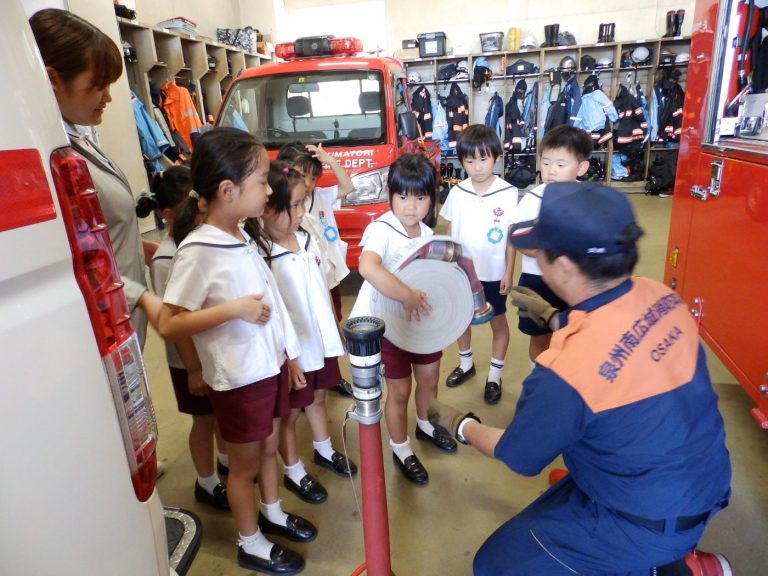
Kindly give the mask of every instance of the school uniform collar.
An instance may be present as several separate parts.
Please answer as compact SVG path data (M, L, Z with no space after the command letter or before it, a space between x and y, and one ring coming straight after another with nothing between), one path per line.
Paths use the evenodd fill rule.
M179 247L179 250L190 245L204 245L225 248L242 248L253 244L253 241L243 228L239 228L242 238L237 238L224 231L219 228L209 224L203 223L193 230L194 235L191 234L186 237Z
M273 243L271 247L270 260L274 260L280 257L296 253L277 243ZM310 236L307 232L300 228L294 234L300 247L305 251L309 248L310 240Z
M471 178L467 178L458 184L457 187L461 190L474 196L477 196L481 198L485 198L503 191L516 188L495 174L495 176L490 187L482 196L478 196L472 184Z
M384 214L375 220L374 222L378 222L387 225L399 234L411 240L411 238L405 229L403 225L390 209L389 211ZM419 226L420 230L420 236L424 236L424 229L425 225L421 222Z

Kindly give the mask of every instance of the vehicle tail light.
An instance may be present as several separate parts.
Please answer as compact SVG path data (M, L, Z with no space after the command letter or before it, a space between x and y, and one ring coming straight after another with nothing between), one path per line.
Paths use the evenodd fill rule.
M276 44L275 51L276 56L285 60L290 60L305 57L334 56L354 56L363 50L363 45L361 40L353 37L343 38L335 38L332 36L315 36L311 37L298 38L295 42Z
M139 342L130 322L130 314L98 198L85 161L67 147L52 152L51 169L73 257L73 265L76 279L84 298L106 373L110 382L122 433L135 493L139 501L146 501L153 494L156 478L156 457L157 429L155 416L149 393Z

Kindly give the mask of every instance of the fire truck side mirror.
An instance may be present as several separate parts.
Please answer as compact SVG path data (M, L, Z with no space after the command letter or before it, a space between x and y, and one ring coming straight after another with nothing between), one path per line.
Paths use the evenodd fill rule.
M419 138L418 124L415 115L410 111L401 113L398 117L398 130L400 135L403 136L409 140L415 140Z

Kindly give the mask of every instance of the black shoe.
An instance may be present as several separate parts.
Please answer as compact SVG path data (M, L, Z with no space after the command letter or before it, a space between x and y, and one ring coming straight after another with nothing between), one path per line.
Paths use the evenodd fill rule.
M475 365L473 364L471 368L465 372L461 368L460 366L454 369L451 373L446 380L446 386L451 388L456 387L460 385L468 379L476 375Z
M226 486L221 483L217 484L212 494L205 490L196 480L195 485L194 494L196 501L208 504L220 510L230 510L230 506L228 502Z
M297 515L288 514L287 523L285 527L270 521L261 513L258 514L258 525L260 530L265 534L273 534L283 536L295 542L309 542L315 539L317 535L317 528L309 521Z
M344 455L337 451L334 451L331 460L325 458L316 450L314 450L314 461L316 464L329 469L338 475L346 477L349 476L356 476L358 469L354 462L347 459Z
M498 382L496 382L487 380L485 385L484 398L485 402L492 405L497 404L501 398L502 394L502 380L500 377Z
M217 472L220 477L223 476L228 476L229 472L229 467L225 465L217 458Z
M408 480L418 485L425 485L429 482L429 477L427 472L418 458L415 454L407 457L403 463L397 455L393 452L392 456L395 463L399 469Z
M429 441L441 450L451 453L456 452L457 448L457 444L450 435L446 429L441 426L435 426L432 437L426 433L417 425L416 430L416 438L426 441Z
M352 384L346 380L342 377L339 383L330 389L344 396L353 397L353 393Z
M322 503L327 499L328 495L327 491L317 479L311 475L307 473L301 480L298 486L288 475L284 475L283 480L283 484L287 489L295 494L302 500L307 503L316 504Z
M255 555L249 554L239 547L237 560L239 565L244 568L266 574L289 576L301 572L305 566L305 562L302 556L295 552L278 544L274 544L271 550L269 559L263 559Z

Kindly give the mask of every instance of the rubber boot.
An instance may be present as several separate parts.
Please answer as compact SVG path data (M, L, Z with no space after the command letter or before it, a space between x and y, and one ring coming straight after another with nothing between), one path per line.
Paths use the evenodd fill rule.
M682 35L681 31L684 18L685 14L685 9L680 9L676 11L674 19L674 25L673 36L678 37Z
M610 23L606 25L606 42L614 42L615 28L615 23Z
M605 41L605 30L606 24L601 23L599 26L599 30L598 43L604 43Z
M545 42L541 43L540 47L544 48L549 46L550 34L551 25L545 25L544 28L544 41Z
M551 29L552 39L550 45L550 46L555 47L559 45L558 43L559 25L560 24L553 24Z
M671 10L666 13L666 32L662 37L672 37L674 32L674 26L676 18L676 12L673 10Z

